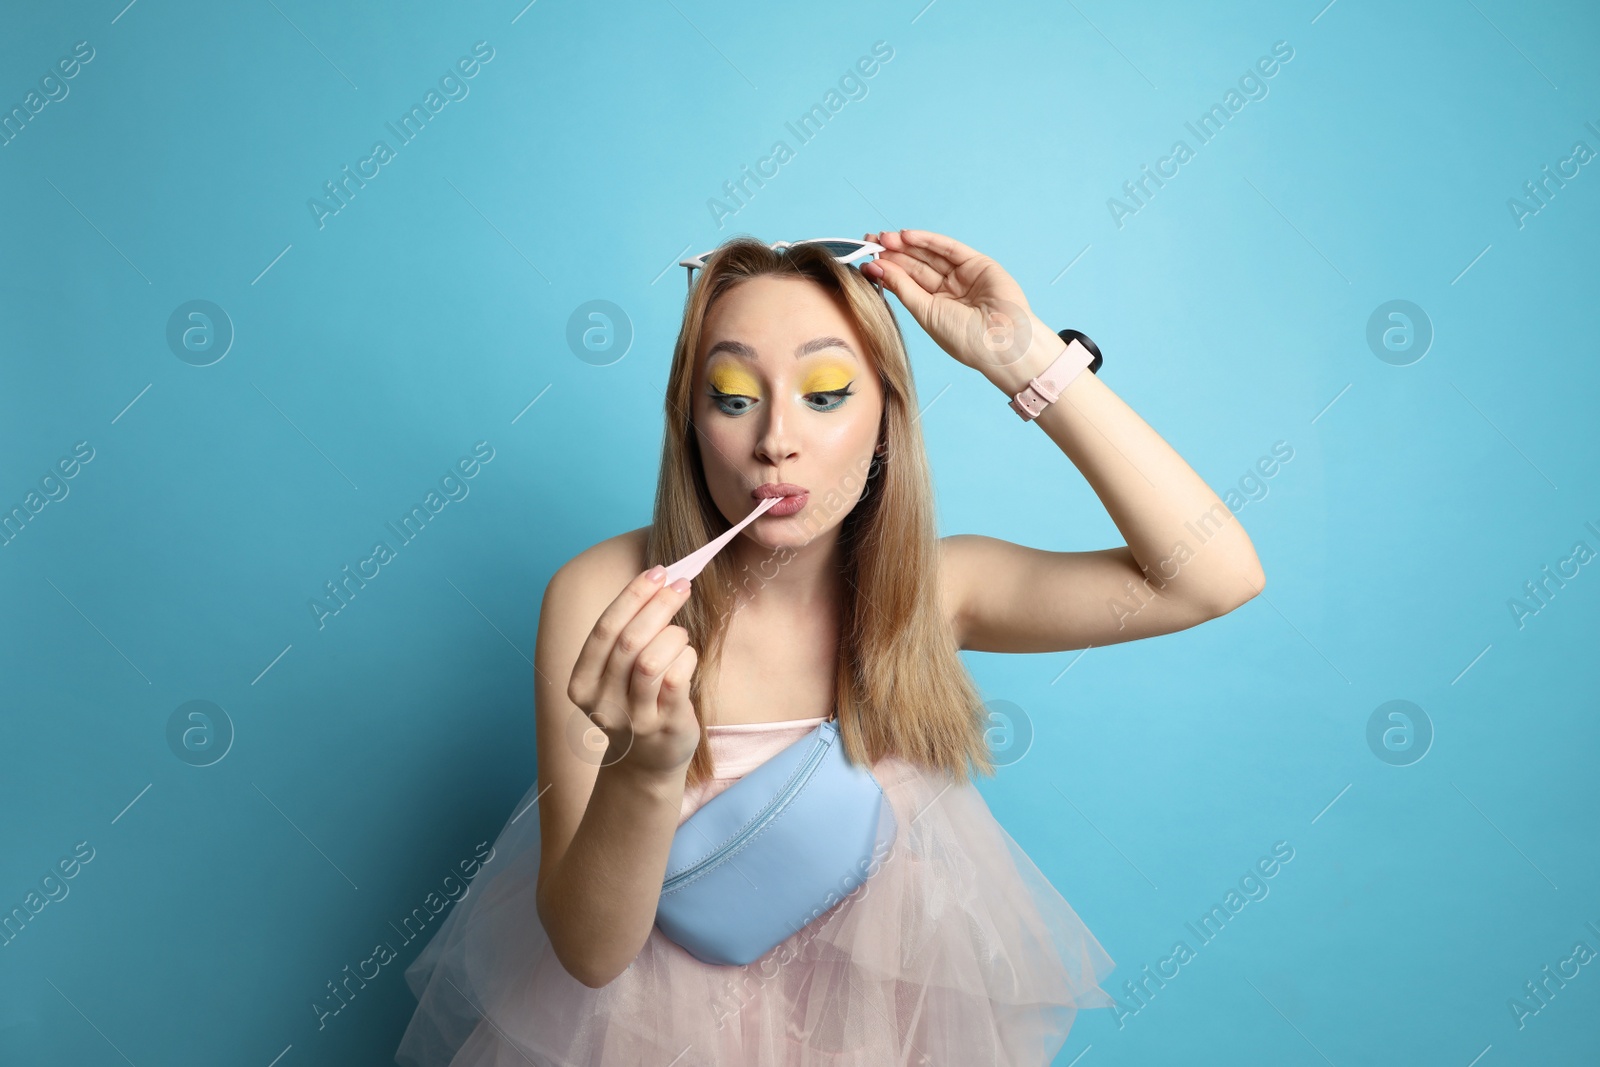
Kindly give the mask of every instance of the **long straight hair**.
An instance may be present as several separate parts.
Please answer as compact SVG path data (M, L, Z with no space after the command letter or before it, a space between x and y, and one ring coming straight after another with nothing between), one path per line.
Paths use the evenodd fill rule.
M901 330L884 296L856 267L838 263L822 246L801 244L779 252L748 235L738 235L712 253L689 293L667 383L662 454L653 517L646 544L647 566L667 565L732 527L711 500L692 417L694 369L707 315L717 299L751 277L772 276L808 279L833 295L856 326L882 385L885 408L877 446L888 450L867 469L850 472L838 487L810 497L820 526L832 521L864 485L863 494L841 521L842 566L848 590L841 616L834 686L840 737L850 762L868 767L887 754L967 783L972 768L989 777L995 772L985 737L986 713L980 692L963 663L939 593L940 555L932 481L918 421L915 387ZM701 742L688 767L685 788L694 788L715 774L705 726L717 721L716 707L701 683L717 671L740 586L753 596L787 559L786 548L775 551L756 573L720 552L693 582L690 596L673 621L685 628L699 657L689 692L701 724Z

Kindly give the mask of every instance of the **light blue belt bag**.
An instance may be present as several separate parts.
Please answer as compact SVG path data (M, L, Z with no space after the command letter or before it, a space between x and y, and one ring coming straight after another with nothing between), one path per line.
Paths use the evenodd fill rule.
M892 809L871 771L847 760L834 718L829 718L705 803L677 828L671 847L655 922L665 935L700 960L717 965L742 965L753 962L821 916L869 878L891 849L897 828Z

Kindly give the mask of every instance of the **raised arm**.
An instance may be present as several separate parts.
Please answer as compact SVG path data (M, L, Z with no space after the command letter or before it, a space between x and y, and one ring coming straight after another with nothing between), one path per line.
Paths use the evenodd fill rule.
M1251 541L1231 511L1171 446L1095 375L1084 370L1034 420L1087 479L1125 539L1126 546L1083 552L1051 552L974 534L945 538L946 576L951 583L960 647L995 652L1044 652L1103 645L1183 629L1231 611L1262 591L1266 579ZM995 261L948 237L917 229L868 235L889 250L862 272L880 278L946 351L985 376L1000 391L996 404L1020 391L1064 350L1067 344L1030 310L1020 288Z

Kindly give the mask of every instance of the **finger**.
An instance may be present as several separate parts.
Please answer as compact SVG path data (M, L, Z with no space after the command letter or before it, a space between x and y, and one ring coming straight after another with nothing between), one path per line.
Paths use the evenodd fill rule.
M885 230L876 234L873 239L877 243L892 251L905 252L906 244L900 236L900 230Z
M897 263L880 258L878 262L884 283L901 301L920 323L925 323L933 298Z
M888 239L880 242L905 259L927 264L945 276L953 276L960 265L960 261L950 259L924 243L911 239L909 235L926 233L926 231L892 231L884 236Z
M952 279L950 275L925 261L905 253L884 253L878 258L895 264L912 277L923 290L931 294L949 290Z
M608 736L619 735L626 738L631 731L631 715L621 704L602 698L602 706L588 717L594 727Z
M688 596L689 580L679 579L685 588L681 590L674 588L675 583L659 588L653 597L643 605L617 635L605 668L605 680L610 683L613 692L627 693L630 683L630 675L639 654L671 620L682 607Z
M663 674L657 703L670 719L678 723L695 723L693 706L690 700L691 685L698 660L697 650L688 644Z
M645 720L653 718L663 676L689 642L688 631L681 626L669 625L660 631L637 656L629 677L629 697L637 728Z
M646 570L632 579L601 614L584 643L575 662L568 686L568 696L576 705L585 706L596 697L604 669L609 659L617 636L639 611L663 586L651 578Z
M924 230L902 230L901 234L907 245L914 249L920 249L939 257L957 267L973 258L980 258L983 254L959 241L946 235Z

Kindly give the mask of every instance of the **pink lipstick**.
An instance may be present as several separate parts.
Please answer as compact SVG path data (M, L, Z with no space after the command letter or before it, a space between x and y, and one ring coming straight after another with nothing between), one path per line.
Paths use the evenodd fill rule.
M792 483L781 482L779 483L766 483L753 490L752 496L759 500L772 497L780 498L776 504L770 506L767 515L781 517L795 515L804 508L808 500L808 490Z

